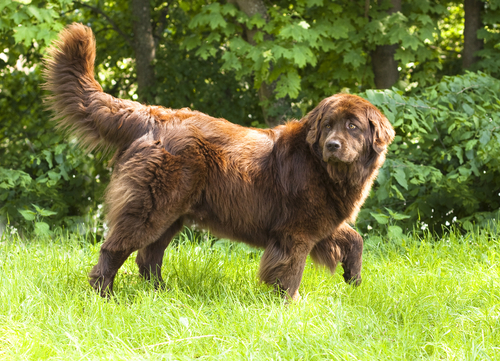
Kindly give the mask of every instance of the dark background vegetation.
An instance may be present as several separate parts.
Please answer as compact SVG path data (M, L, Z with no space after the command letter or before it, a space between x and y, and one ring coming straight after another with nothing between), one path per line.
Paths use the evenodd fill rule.
M361 212L356 225L363 233L377 231L395 238L402 237L406 232L427 229L440 232L451 224L468 231L474 226L485 227L498 216L500 205L500 50L500 0L485 1L327 0L282 1L232 0L218 2L142 0L102 1L42 0L2 1L0 10L0 225L9 224L24 232L48 234L59 227L73 231L84 231L82 224L92 225L99 233L100 204L109 175L108 156L98 153L87 154L76 147L72 140L55 131L48 112L44 111L41 70L45 48L66 24L77 21L92 27L97 40L97 76L105 91L115 96L173 108L188 107L247 126L272 127L289 118L300 118L323 98L341 91L359 94L381 108L395 127L397 135L370 197Z

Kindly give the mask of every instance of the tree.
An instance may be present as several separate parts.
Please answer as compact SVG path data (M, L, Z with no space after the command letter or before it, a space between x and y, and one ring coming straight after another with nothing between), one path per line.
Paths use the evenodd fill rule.
M390 44L388 45L378 45L372 53L371 51L372 64L375 86L379 89L384 89L389 88L395 84L398 81L399 77L398 63L394 57L399 44ZM391 0L391 6L386 12L391 15L397 12L401 12L402 8L401 0ZM365 12L365 17L368 17L368 11ZM365 0L368 5L370 0Z
M262 81L258 90L258 94L262 108L264 119L267 126L272 127L277 125L285 120L284 115L279 113L286 105L286 98L276 99L276 81ZM266 6L262 0L234 0L239 7L248 17L248 18L259 17L267 23L269 22L269 18ZM256 26L251 27L244 25L246 40L249 43L253 46L258 45L254 38L259 32ZM269 41L273 41L274 37L269 34L264 34L264 40ZM269 65L272 72L273 66L272 61Z
M133 46L135 53L138 91L139 101L145 101L154 97L152 90L154 89L155 75L153 62L155 58L155 42L153 38L153 34L150 1L148 0L131 0L131 7L133 19L132 21L134 38L133 42Z
M152 99L154 96L153 92L155 83L155 73L154 64L156 49L156 45L153 36L151 9L150 0L130 0L130 10L118 2L115 3L113 8L117 9L120 4L125 11L125 17L126 21L116 21L114 14L110 14L103 6L94 6L84 2L75 2L75 5L83 9L87 9L99 17L106 25L111 27L134 52L137 88L137 96L138 100L145 102ZM128 36L131 32L134 36ZM119 17L123 19L123 14ZM129 27L130 31L127 31Z
M483 1L475 0L464 0L464 42L463 55L462 57L463 61L462 65L464 69L468 69L480 59L477 54L483 47L483 40L478 37L478 32L482 27L481 15L485 5Z

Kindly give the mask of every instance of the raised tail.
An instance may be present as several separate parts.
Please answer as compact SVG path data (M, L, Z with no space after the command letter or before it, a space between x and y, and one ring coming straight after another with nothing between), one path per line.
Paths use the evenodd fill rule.
M149 107L133 101L119 99L103 92L102 87L94 78L94 62L96 53L95 40L91 29L81 24L75 23L66 27L48 50L49 55L45 62L45 69L44 73L46 81L45 87L51 94L46 98L50 109L54 111L56 120L59 128L63 128L76 136L80 142L90 150L96 148L123 148L152 129L157 121L150 110L157 109L154 113L158 114L158 107Z

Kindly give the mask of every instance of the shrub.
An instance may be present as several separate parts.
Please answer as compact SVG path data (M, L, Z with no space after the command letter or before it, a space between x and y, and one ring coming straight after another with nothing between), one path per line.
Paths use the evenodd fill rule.
M406 96L399 90L367 91L363 96L380 108L395 127L397 136L388 153L388 158L380 172L376 184L359 217L358 227L364 230L370 227L381 229L391 224L390 232L397 234L411 229L418 221L423 229L427 228L440 232L442 227L455 223L468 231L474 224L484 226L497 217L500 206L500 98L500 81L481 72L452 77L444 77L440 83L423 89L419 95Z
M27 73L22 71L4 72L2 76L2 89L0 93L0 107L2 111L0 129L0 219L4 223L8 221L11 225L27 231L34 231L38 233L49 233L54 226L74 227L88 213L89 209L96 206L110 173L106 168L106 162L96 161L92 158L103 156L98 153L93 155L84 153L54 129L54 125L50 120L50 114L44 110L39 85L42 81L39 70Z

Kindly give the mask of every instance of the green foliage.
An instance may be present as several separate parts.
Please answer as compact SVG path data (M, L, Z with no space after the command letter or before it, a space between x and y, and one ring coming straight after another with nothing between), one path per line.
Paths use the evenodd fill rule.
M0 128L0 220L27 231L33 231L40 235L50 233L49 228L53 229L55 225L73 228L88 212L89 208L95 208L109 176L109 172L105 167L105 163L91 155L87 155L70 143L58 132L54 132L54 124L49 121L50 115L45 111L39 88L41 81L39 70L31 71L12 71L3 73L2 78L3 89L0 93L0 106L2 110Z
M0 0L0 6L2 13L0 24L0 31L12 30L15 42L20 43L27 47L31 46L33 41L49 43L62 28L60 23L55 21L59 16L59 11L66 9L68 5L72 3L72 0L47 1L48 0L26 0L22 1Z
M237 79L231 70L221 69L223 64L219 56L208 58L197 55L194 50L186 50L180 46L194 38L193 32L187 25L190 19L187 12L199 11L197 3L180 1L167 4L161 1L153 1L152 25L157 45L154 65L157 84L149 89L152 96L147 102L173 108L189 107L216 117L222 117L239 124L248 125L255 121L263 123L263 115L258 103L258 98L253 88L253 79L248 76ZM124 34L133 34L132 17L129 7L129 1L120 0L101 4L97 7L85 6L79 3L74 4L80 11L67 21L84 21L93 28L98 46L96 63L99 81L106 92L118 97L136 99L136 86L134 52L128 39L117 33L115 29L110 27L109 23L96 8L106 14L117 23ZM214 48L213 51L220 55L222 54Z
M253 88L253 80L249 75L236 79L234 72L228 69L221 70L223 63L218 52L216 57L206 58L196 55L195 50L187 51L181 47L185 40L193 36L192 30L188 28L189 16L180 8L173 8L169 13L169 24L167 29L163 32L156 55L155 70L157 78L157 86L154 90L155 96L154 103L174 108L188 107L208 114L215 117L221 117L238 124L249 125L253 122L263 122L263 115L258 103L258 97Z
M375 189L360 215L358 226L365 230L367 226L385 228L386 224L397 225L406 231L411 230L417 220L424 227L439 231L442 225L449 225L456 222L467 230L474 223L483 227L493 219L498 219L500 202L500 81L482 73L468 73L462 76L446 77L439 83L423 89L419 96L406 96L396 90L366 91L365 97L381 109L395 127L397 136L388 153L388 159L379 173Z
M428 85L440 79L443 68L456 71L455 67L448 65L456 62L462 49L452 36L443 41L442 35L462 20L457 14L463 14L463 9L451 1L444 1L433 4L427 1L403 2L403 13L387 14L390 1L372 2L367 18L364 13L364 1L343 0L339 2L305 1L278 1L268 8L269 21L265 21L259 14L250 18L232 4L211 3L203 7L191 20L190 27L198 32L198 36L192 36L183 43L187 49L197 48L196 54L204 58L215 56L222 51L223 69L235 70L237 76L254 75L256 90L263 81L270 82L277 80L277 98L289 97L293 99L317 102L322 98L347 88L355 92L374 87L370 53L379 45L399 44L395 57L401 64L401 87ZM245 39L245 28L254 29L253 39Z
M74 0L0 0L0 54L4 52L5 56L0 57L0 70L7 64L14 65L18 60L20 55L24 55L25 59L30 61L32 57L40 59L40 49L49 44L56 37L58 32L63 29L63 23L60 18L61 12L67 11Z
M368 13L364 12L365 0L343 0L339 1L305 0L267 2L267 20L258 15L248 18L233 2L171 1L152 0L152 23L156 46L155 72L156 83L147 102L175 108L188 107L244 125L263 126L262 108L273 104L273 99L260 105L256 90L264 82L276 82L276 97L282 99L279 107L267 110L286 114L305 113L322 99L340 91L357 93L366 91L365 96L384 111L397 130L397 136L371 196L360 215L358 225L364 232L371 226L398 238L418 220L422 226L438 230L441 224L457 223L469 230L473 224L485 224L499 209L499 173L497 81L481 73L450 78L442 76L461 74L464 11L462 2L448 0L402 1L402 13L387 14L391 1L371 1ZM97 39L97 76L105 91L121 98L136 98L136 83L132 18L128 1L0 0L0 120L0 224L7 219L14 225L43 234L50 232L46 225L72 225L99 202L109 171L100 154L88 155L74 147L72 141L55 132L42 105L40 62L46 45L65 24L78 21L91 25ZM500 0L488 0L482 18L485 27L478 33L485 41L484 49L477 54L482 58L473 68L496 77L500 76L499 32ZM395 89L382 92L373 91L372 53L378 45L398 44L396 58L400 64L400 81ZM252 39L247 39L245 28L253 31Z
M481 19L484 26L478 32L478 37L484 39L484 46L483 50L479 51L478 54L481 58L479 62L473 66L473 69L480 69L496 77L500 77L500 32L497 25L500 23L500 0L490 0L486 2L485 10Z

